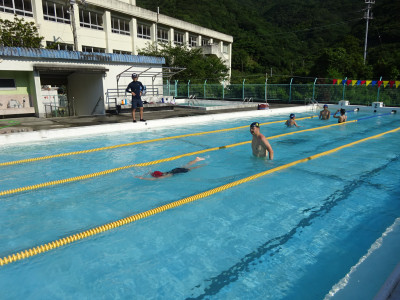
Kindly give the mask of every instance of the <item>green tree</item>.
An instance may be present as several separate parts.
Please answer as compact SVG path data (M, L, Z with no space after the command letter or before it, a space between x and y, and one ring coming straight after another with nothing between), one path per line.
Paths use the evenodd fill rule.
M203 82L207 79L209 83L215 83L220 82L226 78L229 70L222 60L215 55L202 55L202 48L190 48L181 45L173 46L169 44L156 45L152 44L148 44L147 48L139 50L139 55L144 55L161 57L165 58L167 67L187 68L183 71L178 73L171 78L175 80L186 81L191 80L192 83Z
M19 18L15 16L13 21L6 20L0 19L0 45L4 46L15 47L40 48L43 37L39 36L37 28L33 22L26 22L23 18Z

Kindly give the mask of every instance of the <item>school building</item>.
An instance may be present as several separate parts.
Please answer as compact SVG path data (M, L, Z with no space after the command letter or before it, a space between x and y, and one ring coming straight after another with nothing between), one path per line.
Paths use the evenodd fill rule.
M150 44L157 44L160 48L164 42L173 45L186 45L190 47L200 47L205 55L213 54L221 58L230 69L233 37L231 36L138 7L135 0L54 0L50 1L42 0L0 0L0 18L14 20L14 14L36 24L40 36L44 36L43 47L52 46L59 50L0 47L0 116L25 114L32 114L45 117L47 109L53 110L56 106L70 111L58 111L58 115L87 115L104 113L107 105L107 93L122 87L130 81L130 76L125 76L134 72L140 74L140 80L155 94L162 95L163 76L165 59L159 58L138 56L138 50L145 48Z

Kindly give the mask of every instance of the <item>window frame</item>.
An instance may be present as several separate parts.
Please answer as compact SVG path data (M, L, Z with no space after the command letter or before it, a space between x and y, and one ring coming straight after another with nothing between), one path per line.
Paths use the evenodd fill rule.
M151 26L147 24L143 23L137 23L137 36L138 38L147 39L151 40ZM144 33L144 29L148 29L148 32ZM140 31L142 32L139 32Z
M50 1L43 1L42 4L43 16L44 20L67 24L71 24L70 14L68 12L68 6L56 2ZM49 15L49 4L53 4L53 15ZM58 9L59 9L61 8L62 13L62 17L58 16ZM65 17L68 15L68 18Z
M167 43L169 42L169 30L162 27L158 27L157 30L157 41Z
M112 33L120 34L130 36L130 21L126 19L111 16L111 29ZM123 23L124 27L125 28L121 29L121 23ZM114 25L118 24L117 25L117 26ZM127 29L126 27L127 25Z
M79 14L79 19L80 27L88 28L102 31L104 30L103 23L103 17L101 13L94 11L82 9L80 9ZM89 18L85 21L85 16ZM91 21L95 20L95 22ZM84 14L87 13L87 15Z
M11 2L12 6L6 6L5 4L5 0L0 0L0 12L11 13L15 15L19 15L24 16L33 17L33 11L32 4L31 0L8 0ZM30 11L29 9L28 7L30 7Z
M183 45L184 43L184 33L182 33L178 31L174 31L174 43L179 45ZM178 41L177 37L181 38L181 41Z
M16 82L14 78L0 78L0 90L16 90L17 88ZM13 84L9 86L5 86L3 87L1 82L2 80L5 81L12 81L13 83Z

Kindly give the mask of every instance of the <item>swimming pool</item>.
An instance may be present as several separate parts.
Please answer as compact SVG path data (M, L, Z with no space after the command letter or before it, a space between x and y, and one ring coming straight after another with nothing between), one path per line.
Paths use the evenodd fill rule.
M203 110L218 110L225 109L246 108L257 108L259 103L249 102L238 101L220 100L198 99L176 99L175 101L177 106L182 106L188 108Z
M0 267L0 287L5 298L86 298L193 299L322 299L349 271L400 215L398 186L399 178L400 132L394 132L315 159L300 163L211 195L196 201L23 260ZM247 127L230 131L158 141L119 148L2 167L1 191L96 172L136 163L142 163L215 147L220 149L199 154L206 157L206 166L184 174L158 181L142 181L133 177L154 170L166 171L186 163L192 156L143 167L134 167L94 178L9 194L0 197L1 257L62 238L248 177L398 127L398 115L388 115L308 132L303 130L334 124L334 119L327 122L312 118L297 121L302 128L285 128L282 123L265 124L260 129L268 138L286 132L295 134L269 139L276 155L273 162L252 158L249 144L228 148L218 147L250 140L248 126L255 118L207 122L203 124L188 124L183 128L150 129L139 133L113 134L34 143L27 145L2 147L2 162L179 135L242 126ZM271 122L286 119L286 115L257 117L257 122ZM377 292L386 278L371 283L370 296ZM350 120L368 116L362 113L349 114ZM296 117L309 117L312 113L302 113Z

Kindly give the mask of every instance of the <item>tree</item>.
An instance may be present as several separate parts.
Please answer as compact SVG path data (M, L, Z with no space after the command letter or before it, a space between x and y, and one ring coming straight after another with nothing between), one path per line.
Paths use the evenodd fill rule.
M173 46L170 44L159 44L157 48L154 44L149 44L147 48L139 50L139 55L144 55L161 57L165 57L167 67L176 67L185 68L187 69L175 75L171 79L185 81L191 80L192 83L201 82L207 79L209 83L218 83L225 79L228 75L229 70L222 60L215 55L202 55L202 48L190 48L181 45Z
M33 22L26 22L23 18L19 19L15 14L14 21L0 19L0 45L3 46L16 47L39 48L41 47L41 43L44 38L39 35L37 28Z

